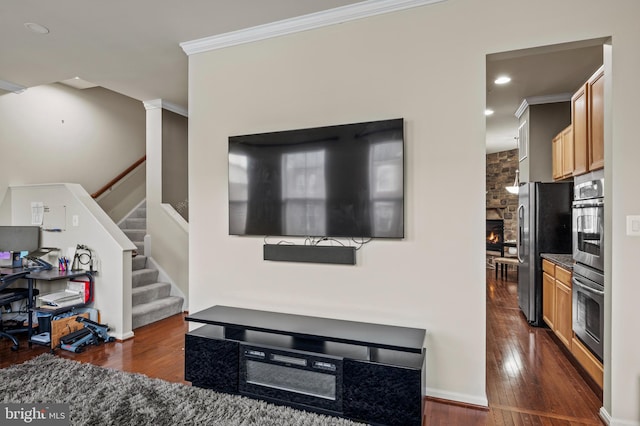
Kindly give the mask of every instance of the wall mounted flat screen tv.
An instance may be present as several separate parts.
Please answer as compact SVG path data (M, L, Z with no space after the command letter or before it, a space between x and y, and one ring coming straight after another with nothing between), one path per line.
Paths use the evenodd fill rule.
M400 118L387 120L229 137L229 234L234 235L373 238L404 238L404 121Z

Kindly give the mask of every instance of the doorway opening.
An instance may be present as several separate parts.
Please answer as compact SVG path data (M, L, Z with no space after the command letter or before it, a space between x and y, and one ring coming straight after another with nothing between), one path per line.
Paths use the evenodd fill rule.
M518 195L507 191L506 186L512 186L518 170L520 183L539 181L553 183L552 156L552 137L571 124L571 97L604 62L604 38L491 54L486 56L486 158L487 162L486 191L487 220L497 210L503 220L503 247L490 247L502 253L514 251L512 246L518 239ZM583 401L585 410L598 410L601 405L602 397L570 358L570 353L561 347L550 328L529 326L518 304L519 274L494 275L491 254L487 246L486 302L487 306L487 395L490 406L510 407L517 410L552 411L552 407L545 407L544 395L560 392L562 380L580 383L591 395ZM510 77L510 82L499 84L498 77ZM535 383L536 390L524 385ZM555 365L564 365L559 370Z

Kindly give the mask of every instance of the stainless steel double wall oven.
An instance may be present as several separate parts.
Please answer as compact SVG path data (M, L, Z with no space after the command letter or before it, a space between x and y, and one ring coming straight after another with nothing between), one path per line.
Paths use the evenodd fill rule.
M574 200L572 207L573 256L575 261L572 286L573 298L573 329L577 338L582 341L602 362L603 354L604 328L604 176L604 169L575 177Z

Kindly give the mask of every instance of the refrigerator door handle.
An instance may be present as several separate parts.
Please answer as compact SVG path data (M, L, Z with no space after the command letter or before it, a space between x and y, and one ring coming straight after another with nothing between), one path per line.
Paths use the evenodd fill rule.
M524 205L520 204L518 208L518 218L519 222L518 227L517 244L517 257L520 263L524 263L524 259L521 255L521 246L523 238L523 229L522 229L524 218Z

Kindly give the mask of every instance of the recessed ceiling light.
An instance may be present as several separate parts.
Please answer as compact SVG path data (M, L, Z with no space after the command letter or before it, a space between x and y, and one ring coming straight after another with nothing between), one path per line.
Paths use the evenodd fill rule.
M49 29L37 23L28 22L23 25L29 30L35 33L40 34L47 34L51 31Z
M511 78L507 76L500 76L493 82L496 84L500 85L508 83L511 81Z
M485 116L489 116L493 114L494 114L494 110L490 109L486 109L485 112Z

